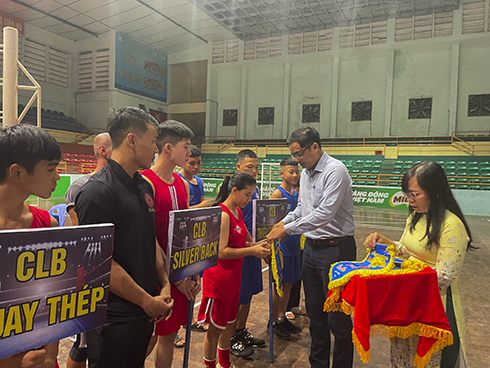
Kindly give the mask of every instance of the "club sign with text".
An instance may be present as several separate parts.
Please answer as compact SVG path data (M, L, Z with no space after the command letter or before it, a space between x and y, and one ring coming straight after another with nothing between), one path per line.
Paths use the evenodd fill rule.
M171 284L201 272L217 264L218 260L219 241L222 211L221 207L210 207L206 208L171 211L169 223L167 259L167 269Z
M111 261L113 246L113 224L108 224L75 227L11 230L0 231L0 359L28 350L37 348L51 342L104 325L106 318Z
M254 240L259 241L266 238L267 234L271 231L273 225L274 225L281 221L287 214L287 199L284 198L280 199L275 199L253 200L253 216L252 227ZM275 281L276 289L280 297L282 294L282 280L283 276L282 267L283 269L282 253L280 249L280 239L275 241L271 245L271 264L272 274Z

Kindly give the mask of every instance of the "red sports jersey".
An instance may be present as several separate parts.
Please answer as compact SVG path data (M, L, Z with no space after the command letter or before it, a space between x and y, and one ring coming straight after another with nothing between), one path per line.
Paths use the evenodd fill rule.
M240 293L240 289L242 269L243 257L235 259L219 259L217 265L204 271L203 280L203 296L216 299L226 299L231 298ZM227 213L230 219L230 225L228 247L237 248L246 248L247 230L243 219L242 212L238 207L238 220L223 203L219 203L225 213Z
M31 225L30 228L38 228L51 227L51 217L48 211L43 210L36 207L34 207L27 205L29 209L33 216L33 220Z
M165 182L156 174L151 169L147 169L141 174L150 180L154 187L155 216L156 224L156 236L159 243L167 256L168 233L169 219L169 211L186 209L188 208L187 199L187 191L183 179L177 174L173 172L174 181L171 185Z

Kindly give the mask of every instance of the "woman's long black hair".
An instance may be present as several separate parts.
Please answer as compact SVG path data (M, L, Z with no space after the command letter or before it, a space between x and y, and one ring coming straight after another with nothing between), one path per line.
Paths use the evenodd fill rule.
M256 186L256 181L252 175L246 172L237 172L232 176L226 175L216 198L212 205L215 206L222 202L226 200L234 187L238 190L242 190L250 186Z
M420 187L428 194L430 201L429 208L426 214L427 218L427 224L425 237L427 237L427 242L426 246L430 249L433 243L438 247L443 224L445 219L445 211L448 210L454 214L461 220L465 227L468 236L470 240L467 245L467 250L476 248L471 245L472 239L470 230L465 220L461 210L452 193L445 173L442 167L435 162L425 161L416 164L409 169L402 178L402 189L406 194L409 190L409 180L415 176ZM422 213L415 213L412 218L410 226L411 233L419 220L423 215ZM410 215L414 211L410 206L409 208Z

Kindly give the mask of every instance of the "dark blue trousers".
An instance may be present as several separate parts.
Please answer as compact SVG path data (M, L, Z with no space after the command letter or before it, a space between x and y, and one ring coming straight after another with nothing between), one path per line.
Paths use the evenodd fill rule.
M334 336L333 368L351 368L353 363L352 322L351 317L346 315L342 312L323 312L323 307L328 292L329 272L331 264L341 261L356 261L356 246L354 237L348 237L337 245L315 246L309 244L306 239L303 257L302 276L304 287L306 303L306 308L310 322L311 348L309 360L312 368L330 368L331 332Z

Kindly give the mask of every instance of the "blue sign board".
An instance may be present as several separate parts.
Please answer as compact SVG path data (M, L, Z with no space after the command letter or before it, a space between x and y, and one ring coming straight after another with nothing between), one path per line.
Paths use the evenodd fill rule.
M167 101L167 79L168 63L167 56L159 51L131 38L120 32L116 32L116 62L115 87L121 89L137 94L159 100L165 102Z

